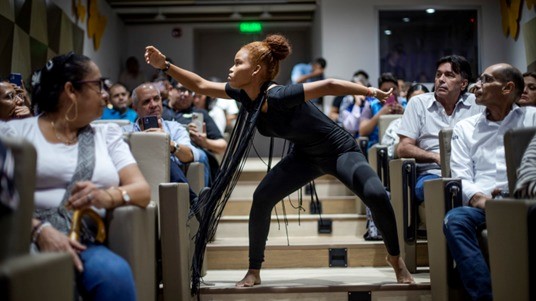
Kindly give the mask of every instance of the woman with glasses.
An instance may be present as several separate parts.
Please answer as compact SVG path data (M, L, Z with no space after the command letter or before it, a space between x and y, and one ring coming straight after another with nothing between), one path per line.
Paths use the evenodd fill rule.
M26 99L25 91L21 88L11 83L7 82L0 82L0 121L7 121L12 119L25 118L31 116L31 112L30 108Z
M106 84L97 65L85 56L70 53L53 58L32 77L32 99L40 114L35 117L10 121L2 125L0 132L8 135L24 137L33 143L37 151L37 166L34 217L32 221L32 243L40 252L65 251L71 254L76 272L76 281L78 292L84 299L99 300L136 300L136 294L133 277L128 263L96 240L90 223L83 223L80 242L67 237L70 230L73 210L91 208L103 217L105 210L125 205L148 206L151 191L122 136L122 130L115 124L89 124L101 116L107 97Z

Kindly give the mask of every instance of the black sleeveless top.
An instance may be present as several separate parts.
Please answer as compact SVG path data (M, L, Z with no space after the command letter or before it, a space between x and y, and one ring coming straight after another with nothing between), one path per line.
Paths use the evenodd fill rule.
M282 138L294 143L295 151L309 155L324 157L335 155L349 151L358 151L359 149L355 140L350 134L330 119L313 104L304 100L303 84L292 84L285 86L276 86L268 90L268 109L266 113L261 112L257 121L257 128L260 133L265 136ZM254 101L242 90L234 89L227 82L225 90L228 96L238 101L249 111L253 110L255 103L262 100L262 93Z

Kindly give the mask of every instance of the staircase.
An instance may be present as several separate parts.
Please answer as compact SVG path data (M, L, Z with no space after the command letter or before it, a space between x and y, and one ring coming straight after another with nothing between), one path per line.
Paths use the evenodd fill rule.
M273 212L271 226L265 253L265 261L261 272L262 284L253 288L235 288L234 283L243 277L248 267L248 217L254 190L266 173L266 167L260 159L249 158L238 182L226 206L213 242L208 244L206 258L208 271L201 288L201 300L291 300L378 300L395 296L399 300L431 300L430 292L429 275L427 269L414 275L417 285L396 285L394 273L385 260L386 252L383 242L370 242L363 239L366 228L366 217L360 200L334 177L326 175L315 180L317 193L322 205L322 215L311 213L311 196L303 191L303 202L301 210L297 209L298 203L298 193L294 192L291 196L278 204ZM419 243L418 254L422 254L417 261L420 266L428 266L426 243Z

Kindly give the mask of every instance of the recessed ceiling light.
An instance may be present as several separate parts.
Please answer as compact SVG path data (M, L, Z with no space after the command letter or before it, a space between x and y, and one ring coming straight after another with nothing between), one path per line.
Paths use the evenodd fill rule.
M427 8L429 9L426 9L426 11L428 14L432 14L435 13L435 9L431 8Z
M404 17L403 20L402 18L403 22L407 22L405 23L410 22L410 18L406 17Z
M392 31L390 30L385 30L384 33L386 35L391 35L392 33Z

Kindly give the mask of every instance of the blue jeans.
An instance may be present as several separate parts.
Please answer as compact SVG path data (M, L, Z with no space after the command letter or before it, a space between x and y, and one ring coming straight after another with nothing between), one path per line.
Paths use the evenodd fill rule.
M111 301L119 301L136 300L136 289L132 273L130 267L126 261L103 245L91 244L87 244L87 249L79 254L85 270L81 273L77 273L77 285L81 295L91 300L102 301L110 300Z
M482 252L479 246L477 235L485 225L485 211L478 208L465 206L452 209L446 215L444 220L443 229L451 255L456 262L462 283L473 300L492 300L490 272Z
M440 176L433 174L427 173L425 173L418 176L417 176L415 188L415 195L418 206L424 202L424 182L426 181L440 178Z

